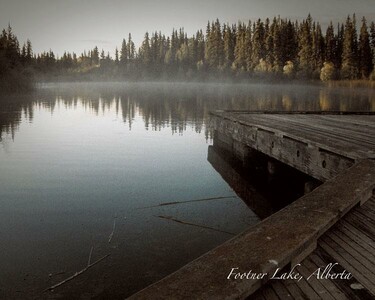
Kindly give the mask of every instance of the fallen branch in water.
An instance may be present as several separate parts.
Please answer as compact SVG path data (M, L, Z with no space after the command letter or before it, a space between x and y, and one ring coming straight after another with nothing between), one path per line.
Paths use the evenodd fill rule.
M90 252L87 266L89 266L91 262L91 259L93 250L93 246L92 245Z
M169 202L161 203L156 205L143 207L137 208L138 209L142 209L158 207L165 206L181 204L193 202L197 202L215 200L228 199L233 198L237 198L237 196L224 196L220 197L216 197L199 199L198 199L182 201Z
M93 248L92 246L89 257L89 262L87 266L83 269L77 272L71 276L60 282L48 288L43 291L44 292L48 291L53 290L58 287L72 280L82 274L90 268L97 264L109 256L111 255L109 254L108 254L97 260L91 264L90 261L91 261L91 257Z
M116 224L116 220L114 218L113 229L110 235L109 236L108 244L109 242L110 244L113 237L115 229Z
M211 227L203 225L196 224L179 220L169 216L154 216L156 217L173 221L181 224L193 226L198 227L215 231L232 235L237 235L234 233L225 231Z

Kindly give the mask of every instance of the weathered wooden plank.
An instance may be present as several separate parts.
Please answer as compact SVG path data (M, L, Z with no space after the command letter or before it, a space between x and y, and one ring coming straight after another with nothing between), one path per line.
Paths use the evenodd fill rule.
M333 231L328 232L323 238L327 243L326 237L327 239L327 237L334 241L338 245L345 251L354 258L366 268L367 268L369 272L374 272L375 270L375 265L373 261L368 257L370 256L366 256L366 253L364 249L354 244L346 239L336 235Z
M218 119L225 120L232 123L237 122L248 127L257 128L273 132L277 135L284 135L322 149L355 159L369 157L375 157L374 144L375 146L375 130L372 126L375 121L375 116L358 116L358 120L367 119L367 123L362 121L362 123L371 125L352 125L344 120L348 116L330 116L327 120L327 116L299 114L295 115L287 114L261 114L220 112L222 113L214 113Z
M368 201L366 202L366 206L364 206L364 209L366 209L372 212L373 213L375 213L375 202L373 199L372 201Z
M353 257L346 252L341 249L337 244L328 238L323 240L320 240L319 245L337 262L345 269L351 273L356 279L372 293L375 295L375 287L372 285L375 281L375 276L366 268Z
M298 268L298 270L301 274L307 280L308 278L308 283L319 297L329 300L330 299L334 299L332 295L329 292L322 284L318 279L314 277L310 277L310 276L315 270L313 271L309 270L305 265L305 259Z
M309 257L304 260L303 264L309 269L310 273L311 274L319 268L324 268L327 264L328 263L322 261L314 252ZM320 282L324 287L330 294L334 299L341 300L348 299L345 295L332 281L328 280L321 280Z
M210 113L215 114L229 113L236 114L242 114L247 113L247 114L270 115L274 115L278 114L285 115L311 115L334 116L351 116L355 117L364 116L374 116L375 112L369 111L351 111L331 110L329 111L315 110L262 110L217 110Z
M269 287L270 288L264 289L262 290L264 298L267 300L279 300L279 298L275 291L273 289L271 284Z
M362 219L354 214L350 214L345 218L345 222L346 221L358 229L366 235L372 240L375 240L374 228L363 222L362 223Z
M365 255L371 255L375 260L375 254L374 256L375 250L374 243L370 243L366 242L357 235L352 232L352 230L351 230L340 223L335 225L335 228L334 233L343 238L347 239L348 241L350 240L354 243L360 246L365 250L368 251L364 253L368 253Z
M373 131L368 128L363 126L359 126L355 123L349 123L341 121L347 117L341 115L341 118L336 118L324 119L323 117L314 115L306 116L296 116L284 118L278 115L271 117L277 120L282 120L293 126L297 125L298 126L308 127L312 129L318 128L324 132L331 133L338 132L339 134L344 133L351 135L356 138L365 137L370 139L366 141L373 144L374 140L372 135ZM375 117L374 120L375 123Z
M370 150L374 148L375 144L375 140L372 134L375 134L375 132L367 132L362 128L358 130L354 131L353 128L338 122L329 122L331 123L323 122L320 118L316 119L315 117L311 116L307 117L306 116L297 118L298 117L289 118L288 122L288 126L296 127L300 130L311 133L323 136L330 139L335 140L344 141L350 144L354 144L362 148ZM273 118L280 121L281 120L280 116L274 116ZM311 125L311 119L316 121Z
M306 297L304 294L294 281L288 280L287 280L283 282L284 285L290 294L291 294L293 299L306 299Z
M362 134L370 133L374 130L375 131L375 117L370 118L368 117L363 118L362 116L358 116L354 119L351 119L350 116L339 116L317 115L310 115L304 119L310 118L320 123L325 125L330 128L336 128L340 130L340 128L344 128ZM370 138L373 140L373 137Z
M292 297L291 293L288 290L282 282L278 280L277 280L270 282L270 286L271 284L272 286L279 298L283 300L284 299L291 299ZM268 285L264 287L267 288L268 288Z
M299 285L299 287L307 299L313 299L311 300L318 299L322 299L308 283L305 278L300 279L302 280L296 280L295 282L298 287Z
M252 300L266 300L262 292L263 291L258 291L258 292L254 294L250 297L248 297Z
M249 117L247 114L244 118L239 115L233 117L225 115L227 117L219 118L213 118L213 127L217 130L253 148L292 166L320 180L324 180L332 177L352 164L355 159L370 157L375 157L375 153L372 153L373 145L356 145L356 134L353 134L353 138L342 136L331 131L331 137L324 136L319 128L312 127L307 130L301 126L283 126L279 120L270 120L264 117L258 115ZM362 139L360 143L366 143L366 139Z
M338 154L344 156L350 154L350 150L357 150L349 144L338 141L338 144L332 143L323 137L319 136L318 134L313 136L314 139L303 131L295 127L291 127L287 122L282 123L278 122L267 116L249 115L238 115L234 116L230 115L225 115L221 119L217 119L216 122L228 123L225 125L226 129L230 128L233 123L237 123L254 129L261 129L266 131L275 133L280 136L287 136L294 139L319 148L323 147L328 150L333 152L336 150ZM345 147L345 151L338 147L338 145ZM354 158L359 158L353 153Z
M367 127L371 129L375 129L375 122L372 120L369 121L365 118L359 117L361 116L346 115L344 120L350 122L357 124L359 125L357 126L363 126Z
M252 126L266 126L268 130L275 131L275 129L282 131L286 134L295 134L299 139L303 138L307 140L321 142L325 145L333 144L331 142L323 139L324 133L322 130L319 130L319 124L313 122L313 118L310 118L303 123L297 125L303 125L303 128L294 124L295 117L284 117L284 123L281 116L274 116L270 115L266 116L252 115L237 115L236 118L237 119ZM353 146L349 143L342 142L333 135L332 138L336 139L342 146L351 148ZM307 129L309 132L308 136L306 133ZM330 128L324 128L327 130ZM338 147L335 144L334 147ZM345 151L349 151L346 148Z
M360 300L365 299L373 299L374 297L371 292L364 288L360 289L353 289L351 285L354 284L358 284L359 280L354 275L350 278L345 280L339 279L326 280L322 280L322 282L330 282L334 283L336 287L342 291L348 299L356 299ZM323 248L319 247L315 252L318 254L317 259L324 261L323 268L329 263L331 263L336 260L326 252L325 252ZM339 273L345 271L344 267L340 264L335 266L335 272Z
M368 223L373 229L374 227L374 234L375 232L375 215L369 211L368 211L364 209L360 209L362 210L357 210L353 211L353 215L357 216L358 218L362 218L362 221Z
M353 165L354 160L343 156L337 153L319 147L319 146L306 142L302 139L287 135L280 131L272 132L259 127L252 127L246 126L237 122L231 122L227 123L223 122L218 122L215 126L216 130L227 136L231 136L234 139L240 141L248 146L289 165L296 168L301 171L323 181L336 175L341 171L346 169ZM326 140L322 138L322 142Z

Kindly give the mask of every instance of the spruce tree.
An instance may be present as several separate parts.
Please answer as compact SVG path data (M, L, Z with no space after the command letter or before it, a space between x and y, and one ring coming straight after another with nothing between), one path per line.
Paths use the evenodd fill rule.
M132 42L132 37L130 33L129 33L127 46L128 54L128 59L130 60L134 60L135 58L135 46L133 40Z
M301 75L304 77L311 77L312 67L311 63L313 54L312 51L312 44L311 21L311 17L310 14L306 20L302 22L300 29L299 40L299 49L300 49L298 53L299 63L299 70L301 71Z
M335 55L334 64L336 68L336 69L340 70L342 66L343 47L344 39L344 33L345 29L344 28L344 24L338 24L337 30L337 34L335 37Z
M234 60L234 39L231 28L230 28L228 24L224 25L223 32L224 52L224 64L225 68L230 68Z
M142 63L146 66L149 66L151 62L151 58L150 43L149 34L147 31L144 38L144 40L140 49L140 54Z
M372 59L373 66L373 69L375 69L375 23L373 22L371 22L370 29L370 43L372 54L373 61Z
M274 54L274 38L277 28L276 19L275 17L271 25L267 25L269 26L265 40L266 56L266 58L265 59L267 64L269 64L274 70L274 59L275 61Z
M203 64L205 52L205 42L204 35L202 30L199 30L197 33L197 38L196 36L197 42L197 58L198 62L202 62Z
M240 22L239 23L237 27L236 37L235 50L234 56L233 69L237 71L242 71L246 70L246 45L245 41L246 33L246 26Z
M222 67L224 60L224 44L221 31L221 26L218 18L215 22L211 24L211 27L208 27L207 30L208 35L206 38L206 54L205 58L208 65L211 70L215 70Z
M94 48L92 52L91 50L91 54L92 64L97 65L99 64L99 51L97 46L95 47Z
M28 39L27 38L26 49L26 58L28 63L31 63L33 55L32 45L30 40Z
M328 62L334 62L335 60L335 47L336 43L333 25L331 21L326 31L325 42L325 61Z
M254 70L256 64L253 59L253 45L252 34L255 30L255 22L253 25L254 25L252 30L252 24L249 20L247 27L244 24L244 28L245 32L243 44L241 48L242 53L241 54L241 55L244 59L245 66L243 67L244 69L250 72Z
M355 16L353 16L353 20L348 16L346 21L344 33L343 45L342 62L341 75L343 79L354 79L358 78L358 59L357 55L358 51L357 44L357 36L355 24Z
M265 56L265 32L264 23L259 19L258 19L254 28L251 41L252 48L251 51L251 60L250 67L248 63L248 66L252 69L253 69L259 64L261 60L264 60Z
M128 58L128 48L126 42L126 41L127 40L123 39L120 51L120 62L122 66L125 66L127 64Z
M116 46L115 53L115 63L118 64L119 62L119 52L117 47Z
M272 55L273 59L273 63L272 63L274 72L278 72L281 71L285 63L284 53L283 46L284 45L283 36L282 31L283 33L281 21L282 20L274 18L271 27L271 31L270 38L268 39L272 39L273 43L273 45L269 45L270 49L272 49L272 54L269 54L270 56Z
M295 63L298 52L298 45L296 29L295 30L294 26L290 20L286 21L285 19L281 24L282 24L282 32L281 36L282 42L283 47L281 48L283 49L282 60L283 65L287 64L289 62Z
M312 63L311 61L313 71L315 72L315 77L319 77L318 76L323 65L324 59L324 39L322 35L321 28L319 23L316 24L316 26L314 22L312 33Z
M363 17L362 22L360 33L358 50L359 54L359 69L360 75L363 79L367 79L369 76L372 70L372 55L370 46L370 42L368 30L365 17Z

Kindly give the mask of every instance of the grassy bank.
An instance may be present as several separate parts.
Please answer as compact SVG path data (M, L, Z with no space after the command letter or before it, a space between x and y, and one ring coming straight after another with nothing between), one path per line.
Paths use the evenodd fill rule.
M375 81L373 80L337 80L335 81L330 81L325 84L330 87L339 87L358 88L375 88Z

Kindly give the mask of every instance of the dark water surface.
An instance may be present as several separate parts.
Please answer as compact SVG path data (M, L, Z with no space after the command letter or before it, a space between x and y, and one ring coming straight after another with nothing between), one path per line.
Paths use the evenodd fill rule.
M314 110L375 111L375 90L360 89L356 90L303 86L160 84L74 84L42 85L34 95L2 97L0 104L0 299L30 299L35 298L58 299L121 299L174 271L188 262L229 239L232 235L221 231L237 234L261 219L236 194L207 160L208 146L213 143L208 128L209 110L222 109L270 110ZM42 291L86 267L91 247L93 247L92 262L108 254L107 258L70 282L48 293ZM221 199L147 208L162 203L216 197L233 197ZM217 231L179 223L158 216L168 217L221 230Z

